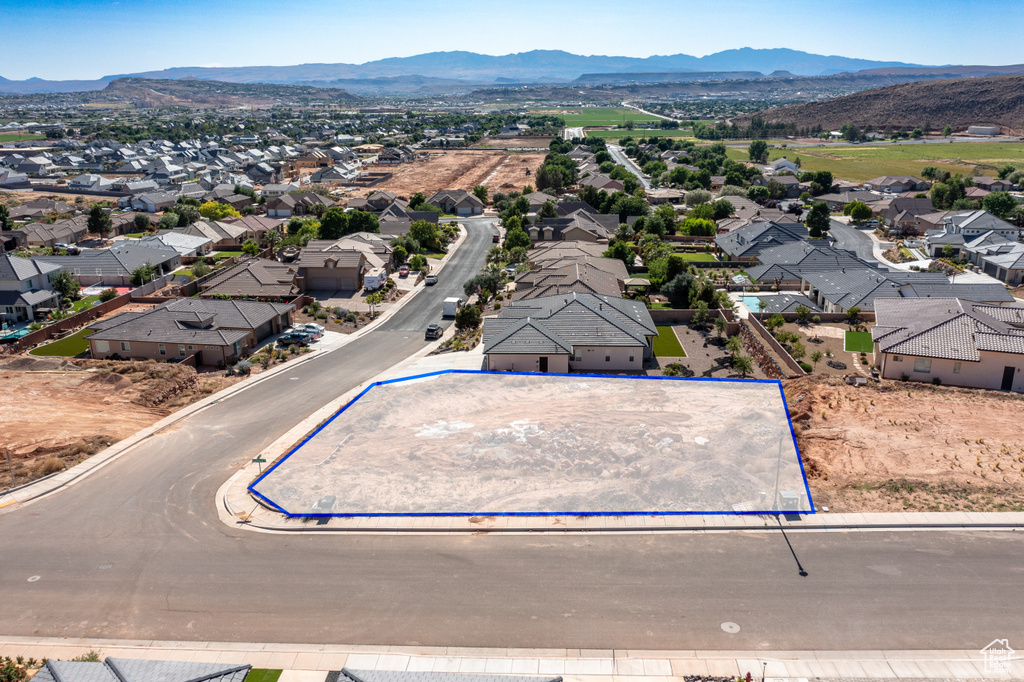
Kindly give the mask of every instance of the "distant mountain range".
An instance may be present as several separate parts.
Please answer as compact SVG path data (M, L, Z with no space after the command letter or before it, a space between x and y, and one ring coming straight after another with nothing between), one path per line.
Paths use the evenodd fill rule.
M465 51L435 52L408 57L390 58L358 64L306 64L290 66L210 67L178 67L157 71L111 75L92 81L49 81L33 78L18 82L0 77L0 93L20 94L101 90L111 81L124 77L169 80L192 78L222 82L303 85L343 88L357 94L402 94L468 91L476 87L498 85L569 83L586 75L586 82L593 83L597 77L605 74L610 82L623 82L622 74L656 74L659 81L670 79L672 73L679 73L679 80L704 80L708 72L721 73L725 79L766 75L826 76L839 73L869 71L880 74L922 71L938 72L950 76L982 76L1008 72L999 70L1013 67L939 67L821 55L783 48L775 49L740 48L699 57L682 54L641 58L614 56L581 56L558 50L541 50L498 56L484 55ZM746 72L739 76L724 75L736 72Z

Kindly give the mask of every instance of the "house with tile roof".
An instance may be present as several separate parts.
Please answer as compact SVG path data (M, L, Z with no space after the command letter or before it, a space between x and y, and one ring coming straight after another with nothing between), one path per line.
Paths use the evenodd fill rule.
M473 194L465 190L457 189L455 190L440 190L426 199L427 203L440 208L447 214L462 216L479 215L483 213L484 205L482 201Z
M865 189L896 194L911 191L926 191L929 187L928 183L921 179L913 176L880 176L869 180L864 183Z
M47 263L8 254L0 254L0 320L8 324L34 320L36 309L58 307L60 295L52 289L52 278L61 267Z
M493 371L551 372L641 372L645 360L653 355L653 338L659 334L645 304L618 297L575 292L566 294L515 301L502 308L498 316L485 318L483 330L484 353L487 360L487 368Z
M878 301L875 309L876 323L872 330L876 358L882 378L943 383L941 384L1024 393L1024 306L994 306L952 298L934 298L927 300L890 299Z
M786 223L771 221L761 221L752 223L715 237L715 243L730 260L756 261L762 250L790 243L806 241L809 237L808 229L800 223Z
M121 241L106 249L84 250L79 255L56 256L37 256L32 259L57 266L69 272L84 286L96 285L111 286L129 286L133 271L146 264L154 267L157 278L181 266L181 257L176 249L164 246L142 245L129 241Z
M382 268L390 270L392 248L373 234L357 233L338 240L312 240L301 250L294 264L298 269L299 284L303 291L357 291L363 287L364 276L368 271Z
M511 296L512 300L523 300L570 293L589 293L610 296L621 296L626 278L621 278L593 263L576 261L556 267L528 271L516 277L514 291ZM625 266L620 259L596 259L613 261Z
M202 299L220 295L235 298L251 298L260 300L283 301L290 301L301 293L296 266L262 258L250 258L219 272L201 282L199 295Z
M220 366L234 363L269 336L280 333L290 326L294 309L291 304L259 301L186 298L168 302L143 312L126 312L107 319L94 322L87 327L94 331L87 339L92 357L97 359L120 358L168 360L196 355L196 365Z
M212 241L209 237L181 233L174 231L167 231L158 234L145 236L135 240L130 240L132 244L157 248L171 248L177 251L182 257L198 257L210 253L212 249Z

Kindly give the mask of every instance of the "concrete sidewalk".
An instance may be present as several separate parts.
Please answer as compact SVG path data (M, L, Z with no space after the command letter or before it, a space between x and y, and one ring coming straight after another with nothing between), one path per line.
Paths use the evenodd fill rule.
M566 682L664 682L690 675L741 677L749 672L753 678L839 680L862 679L943 680L1024 679L1024 659L1009 660L1006 672L988 671L983 653L976 650L918 651L710 651L586 650L557 648L527 649L402 646L366 646L153 641L19 637L0 637L0 656L65 660L93 651L105 657L248 664L258 668L282 669L281 682L322 682L329 672L346 668L360 670L562 676Z

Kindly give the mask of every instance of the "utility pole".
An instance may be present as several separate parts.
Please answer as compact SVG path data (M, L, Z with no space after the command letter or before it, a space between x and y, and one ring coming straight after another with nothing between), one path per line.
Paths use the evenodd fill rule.
M12 466L10 450L5 447L5 453L10 472L12 488L15 484L15 477Z

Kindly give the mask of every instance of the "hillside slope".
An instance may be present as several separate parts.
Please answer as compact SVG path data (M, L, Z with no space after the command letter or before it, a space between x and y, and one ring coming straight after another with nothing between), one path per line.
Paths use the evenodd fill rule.
M759 116L770 122L791 123L799 127L821 126L826 129L837 129L848 122L863 127L871 124L877 128L924 127L927 123L939 129L949 124L959 131L973 124L999 125L1009 134L1024 134L1024 75L1005 76L917 82L873 89L829 100L770 109L736 119L738 125L747 125L752 117Z
M306 104L314 102L356 101L358 97L340 89L290 85L230 83L189 78L177 80L165 80L134 78L120 78L110 82L103 91L103 95L126 99L141 107L187 106L198 107L243 106L267 106L280 103L291 103Z

